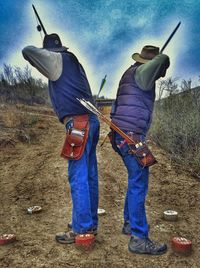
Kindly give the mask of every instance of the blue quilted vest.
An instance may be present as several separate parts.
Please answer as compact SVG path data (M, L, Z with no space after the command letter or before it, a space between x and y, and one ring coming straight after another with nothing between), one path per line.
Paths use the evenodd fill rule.
M130 67L123 75L120 81L116 100L113 105L111 113L112 122L120 128L125 131L131 131L135 134L145 136L150 126L151 122L154 103L155 97L155 86L151 90L145 91L140 88L137 84L134 77L135 72L138 66L135 64Z
M59 79L55 81L49 80L49 93L52 104L55 111L58 117L61 122L65 116L68 116L85 114L91 113L83 106L82 106L76 98L83 98L93 103L92 93L84 70L82 66L79 62L75 55L69 52L62 53L63 68L62 73Z

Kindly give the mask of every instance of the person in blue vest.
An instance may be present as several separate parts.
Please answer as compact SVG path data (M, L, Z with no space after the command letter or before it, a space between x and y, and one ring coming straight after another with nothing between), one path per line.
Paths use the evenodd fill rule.
M112 107L111 116L112 122L115 124L127 134L132 136L137 141L144 141L148 130L151 124L155 97L155 83L157 79L165 76L166 71L170 64L168 55L159 54L159 47L148 45L143 47L141 53L134 53L132 57L135 63L126 70L121 79L119 85L116 100ZM143 168L138 162L134 154L130 154L129 146L118 133L114 132L114 142L113 147L121 156L128 172L128 187L125 200L124 211L124 225L122 230L122 234L131 235L129 243L129 252L157 255L165 253L167 250L167 245L157 243L149 239L149 227L146 216L145 205L145 200L148 190L149 167Z
M99 136L99 122L96 116L83 107L76 98L83 98L93 103L93 99L92 94L85 71L75 55L68 51L67 47L63 46L59 36L55 34L45 35L43 42L43 48L39 48L32 46L25 47L22 51L24 58L28 61L41 73L48 78L49 92L50 98L55 112L60 122L64 124L67 132L73 129L74 120L77 116L88 115L89 121L89 130L88 137L83 154L79 160L68 160L68 179L70 184L73 207L72 214L72 230L56 234L56 240L61 243L74 243L77 234L84 234L91 233L97 235L98 219L97 211L98 207L98 177L96 153L96 147Z

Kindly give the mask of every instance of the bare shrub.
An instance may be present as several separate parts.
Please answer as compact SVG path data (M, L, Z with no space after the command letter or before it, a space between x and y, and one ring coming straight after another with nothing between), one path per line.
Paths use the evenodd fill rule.
M40 79L36 79L32 77L31 70L27 65L23 70L19 67L13 67L9 65L4 64L3 69L0 73L0 101L10 103L22 103L32 105L36 103L49 105L49 100L48 95L47 84Z

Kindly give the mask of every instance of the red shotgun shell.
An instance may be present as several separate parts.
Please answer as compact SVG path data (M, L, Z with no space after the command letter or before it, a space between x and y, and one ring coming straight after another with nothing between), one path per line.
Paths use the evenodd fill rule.
M189 255L191 253L192 249L192 242L189 240L185 238L181 237L174 237L171 242L172 248L175 253L182 255Z
M16 240L16 236L13 234L2 234L4 235L0 235L0 245L8 244L15 241Z
M78 248L85 249L87 250L92 248L94 244L95 238L93 234L89 234L88 233L84 234L80 234L75 237L75 244Z

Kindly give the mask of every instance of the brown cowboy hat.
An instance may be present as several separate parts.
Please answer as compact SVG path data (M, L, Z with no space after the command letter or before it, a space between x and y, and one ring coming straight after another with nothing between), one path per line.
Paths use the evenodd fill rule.
M143 47L141 53L139 54L140 53L135 53L132 55L132 59L136 61L137 62L142 63L146 63L153 59L155 56L159 54L159 47L156 47L151 45L147 45Z

